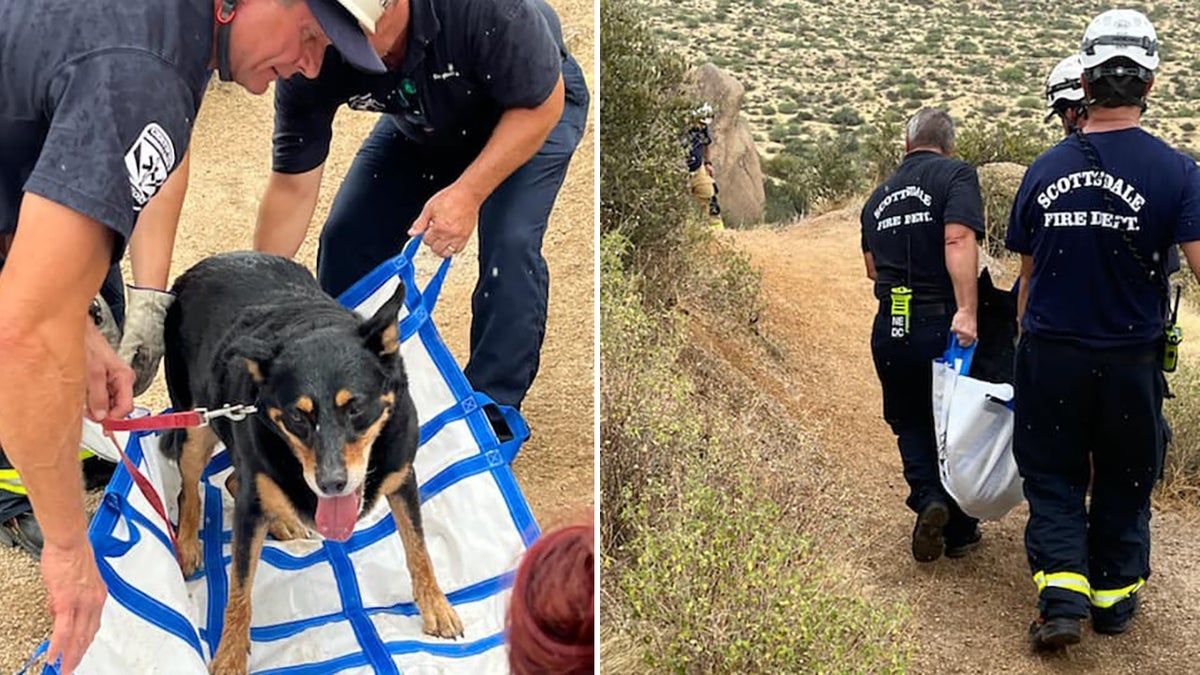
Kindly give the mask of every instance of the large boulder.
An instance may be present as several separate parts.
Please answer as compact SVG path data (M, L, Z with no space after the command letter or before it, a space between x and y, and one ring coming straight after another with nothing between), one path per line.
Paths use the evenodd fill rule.
M761 222L764 216L765 202L764 184L759 155L748 124L740 114L745 88L732 75L711 63L692 69L688 75L688 89L697 105L707 100L715 108L714 121L711 127L714 142L710 149L724 222L728 225L736 226Z

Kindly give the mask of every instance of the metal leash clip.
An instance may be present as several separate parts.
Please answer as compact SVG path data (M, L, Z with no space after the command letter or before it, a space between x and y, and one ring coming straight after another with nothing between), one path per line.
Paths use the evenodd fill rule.
M208 410L203 408L197 408L196 412L200 413L202 419L201 426L207 426L213 418L227 418L233 421L242 421L248 416L257 412L257 408L253 405L243 404L233 404L212 410Z

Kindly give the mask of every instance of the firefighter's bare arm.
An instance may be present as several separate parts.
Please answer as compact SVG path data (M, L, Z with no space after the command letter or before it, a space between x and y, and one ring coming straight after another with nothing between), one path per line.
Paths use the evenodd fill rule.
M131 408L132 370L121 365L110 347L107 362L92 365L100 375L99 381L89 380L85 353L88 307L110 265L113 233L98 222L32 193L25 194L19 215L17 232L0 278L0 355L0 433L7 455L21 476L46 540L40 564L54 621L49 654L62 653L64 670L72 670L97 631L105 593L87 537L78 454L81 432L81 415L86 393L87 406L106 415L125 415Z
M312 219L318 197L323 171L323 163L308 171L295 174L274 171L270 174L267 187L260 204L254 236L254 250L293 258L303 243Z
M977 337L977 278L978 254L976 244L976 233L963 224L949 223L945 227L945 257L947 270L951 279L955 294L957 309L950 328L956 335L960 345L966 347L973 343Z

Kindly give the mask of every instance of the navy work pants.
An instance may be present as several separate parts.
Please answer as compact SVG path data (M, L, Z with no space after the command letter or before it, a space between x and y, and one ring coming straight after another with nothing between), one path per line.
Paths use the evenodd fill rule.
M474 388L501 404L519 407L537 372L548 307L549 275L541 250L549 216L586 125L589 96L582 72L570 57L562 65L567 100L562 117L538 153L505 180L482 205L478 224L479 280L473 294L469 361L464 372ZM336 196L321 235L318 257L318 278L324 291L338 296L367 273L402 250L408 231L429 198L456 179L474 157L449 157L409 141L385 115L361 147ZM577 223L581 227L591 227L591 223Z
M1094 622L1120 623L1136 609L1135 593L1150 575L1149 550L1150 493L1162 467L1164 446L1160 417L1163 389L1156 346L1096 350L1025 334L1018 347L1015 376L1015 429L1013 449L1030 509L1025 538L1029 564L1039 589L1039 611L1044 618L1068 617L1085 618L1090 611ZM1090 508L1085 500L1090 477L1092 481Z
M932 361L944 354L954 309L952 304L928 305L913 305L909 334L903 338L892 338L887 303L883 303L874 323L871 344L874 364L882 386L884 417L897 437L905 478L911 490L905 504L917 514L934 501L941 501L949 507L951 516L945 530L945 540L951 545L967 540L974 533L978 520L965 515L941 485L932 412Z

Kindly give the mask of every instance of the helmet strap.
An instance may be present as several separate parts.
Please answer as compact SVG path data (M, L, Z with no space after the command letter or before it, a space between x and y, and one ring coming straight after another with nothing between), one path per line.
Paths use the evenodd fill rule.
M221 7L216 17L217 25L217 41L218 73L220 80L227 82L234 80L231 72L229 52L231 23L235 16L237 0L222 0Z

